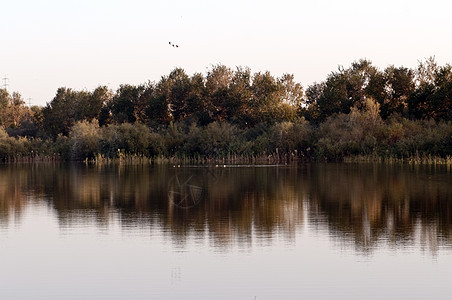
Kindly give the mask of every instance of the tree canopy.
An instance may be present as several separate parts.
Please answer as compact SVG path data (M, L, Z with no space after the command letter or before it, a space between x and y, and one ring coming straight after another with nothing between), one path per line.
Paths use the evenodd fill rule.
M313 83L305 88L289 73L276 78L269 71L252 73L249 68L239 67L233 69L223 65L214 65L205 74L197 73L190 75L181 68L176 68L156 82L148 82L138 85L122 84L115 92L102 85L91 91L85 90L77 91L67 87L58 88L54 97L45 107L27 107L19 93L0 89L0 124L10 135L56 141L61 145L59 152L68 147L65 143L69 139L89 139L85 133L96 132L97 143L89 142L73 145L74 157L84 156L83 147L105 149L111 154L116 153L115 146L133 150L132 141L147 144L140 136L140 131L154 142L137 152L142 154L161 153L163 148L169 156L184 150L192 155L201 150L211 154L222 152L215 146L205 144L204 140L209 140L215 145L248 153L259 153L270 147L277 149L290 149L294 147L303 153L315 147L334 157L337 150L341 153L368 153L377 149L375 142L394 146L402 137L399 129L404 127L408 133L411 121L434 122L452 122L452 65L439 66L432 57L423 61L414 69L391 65L381 70L365 59L354 62L347 68L342 66L328 75L324 81ZM447 145L452 141L438 139L437 153L446 154ZM228 146L214 136L220 134L232 144ZM233 138L240 131L245 139L240 141ZM407 151L411 153L420 147L411 145ZM297 138L297 130L302 133L303 139ZM317 135L305 128L312 128Z

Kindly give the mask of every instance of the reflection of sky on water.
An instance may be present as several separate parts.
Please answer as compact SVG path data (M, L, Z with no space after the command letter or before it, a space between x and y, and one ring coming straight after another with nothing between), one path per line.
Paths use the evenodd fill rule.
M97 169L89 167L39 166L30 171L27 166L3 167L0 171L0 293L3 299L141 299L145 298L190 299L208 298L225 299L326 298L352 299L393 298L446 298L452 259L450 231L452 194L448 170L423 170L365 166L317 165L298 168L226 168L215 170L215 177L202 169L175 170L171 168L111 167ZM187 209L176 206L168 199L168 182L176 173L196 174L194 183L204 188L203 198L196 207Z

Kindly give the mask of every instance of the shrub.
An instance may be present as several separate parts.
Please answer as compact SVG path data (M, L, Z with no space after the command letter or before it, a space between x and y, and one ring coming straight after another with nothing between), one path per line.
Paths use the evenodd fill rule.
M149 144L151 136L151 132L149 128L145 125L140 123L133 123L135 124L128 123L124 123L118 126L117 128L119 132L120 142L120 148L126 152L124 153L135 155L140 155L147 156L149 153Z
M98 123L96 120L90 122L86 121L79 121L71 128L69 136L72 145L71 150L71 158L75 160L93 159L99 151L99 145L100 133Z

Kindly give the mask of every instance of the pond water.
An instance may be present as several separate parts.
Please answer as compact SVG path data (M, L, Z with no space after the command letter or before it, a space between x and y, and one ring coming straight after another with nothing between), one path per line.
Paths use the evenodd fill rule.
M284 166L132 166L128 165L101 166L36 164L36 165L0 165L0 299L318 299L450 299L449 285L452 278L452 172L446 167L433 167L359 164L313 164L290 167Z

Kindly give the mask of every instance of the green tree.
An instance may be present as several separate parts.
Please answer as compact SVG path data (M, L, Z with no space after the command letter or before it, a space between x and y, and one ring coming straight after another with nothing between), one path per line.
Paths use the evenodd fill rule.
M125 84L120 86L116 93L111 102L111 109L112 117L115 122L119 124L126 123L134 123L137 119L135 112L135 105L139 100L140 96L144 89L144 86L136 86Z
M171 111L174 120L177 121L185 119L188 115L187 102L191 92L191 82L189 77L182 68L177 68L172 71L168 77L169 85L169 97L168 102L170 103Z
M452 121L452 66L448 64L447 65L440 67L436 73L435 84L435 92L431 100L430 109L433 113L432 117L437 120L445 120Z
M71 89L62 87L58 89L55 96L52 101L45 106L42 111L43 123L43 128L46 133L55 138L60 134L67 136L69 134L70 128L74 125L75 121L75 107L76 103L77 93Z
M253 107L252 106L251 73L249 68L238 67L233 74L229 88L229 100L227 104L227 118L229 121L242 127L249 127L252 123L253 118L252 111Z
M157 84L155 88L155 93L151 95L148 101L148 105L146 110L146 114L149 124L153 127L159 127L159 125L167 125L171 122L173 118L171 113L171 109L169 95L169 82L167 77L163 77Z
M6 126L7 122L8 116L7 108L10 101L11 96L10 95L6 89L0 89L0 126Z
M10 127L14 127L15 128L19 127L22 123L24 121L30 118L30 112L28 108L26 107L25 102L20 94L16 92L13 92L8 110L10 115Z
M385 71L386 81L386 99L382 102L380 102L381 105L382 117L386 119L390 115L393 113L404 114L405 109L408 105L407 101L409 97L414 90L415 86L414 77L414 72L408 68L402 67L397 68L393 66L389 66Z
M90 121L94 119L99 119L102 108L112 100L113 96L113 92L105 86L98 86L93 92L86 94L88 95L82 94L84 96L79 98L77 105L77 113L78 117L77 120L85 120Z
M158 127L159 125L163 125L167 126L170 122L174 120L172 112L171 93L172 82L167 75L162 77L155 87L154 92L148 99L148 105L146 111L146 115L150 124L154 127Z
M278 109L278 105L281 99L280 99L278 94L279 90L278 84L274 77L268 72L263 73L259 72L253 75L252 81L251 92L252 90L251 103L252 123L256 124L261 122L266 123L272 123L279 120Z
M198 123L202 125L206 125L212 121L211 117L208 112L209 110L209 104L206 95L205 80L202 74L196 73L190 78L191 84L191 90L189 95L186 100L186 113L187 117L192 118L193 121Z
M141 86L141 91L138 97L134 103L134 115L136 119L137 122L144 124L146 124L148 121L147 111L150 100L154 95L155 93L155 84L151 82L149 82Z
M18 92L13 92L11 95L6 89L0 89L0 125L9 128L16 128L20 126L22 122L30 118L30 110L26 107L22 97Z
M318 123L321 117L320 112L320 108L318 103L322 96L325 88L325 82L318 83L316 82L306 88L305 98L302 106L299 111L299 114L307 120L312 123Z
M213 121L214 120L223 121L228 119L228 109L230 97L229 92L229 88L232 81L233 71L229 68L223 65L216 65L207 73L206 80L206 104L207 112Z
M330 74L322 87L320 96L313 97L314 103L310 104L317 106L314 108L309 108L308 111L310 110L316 118L315 122L323 122L327 117L337 113L349 114L351 107L355 106L361 109L364 105L364 101L366 98L366 89L372 77L377 72L376 68L372 66L370 61L364 60L360 60L360 61L352 63L352 66L348 69L340 67L338 71ZM313 92L317 89L311 89L310 94L316 95Z
M417 74L417 86L408 99L408 110L411 117L418 119L427 119L431 118L437 120L452 120L452 66L448 64L440 67L431 59L426 64L420 63Z

